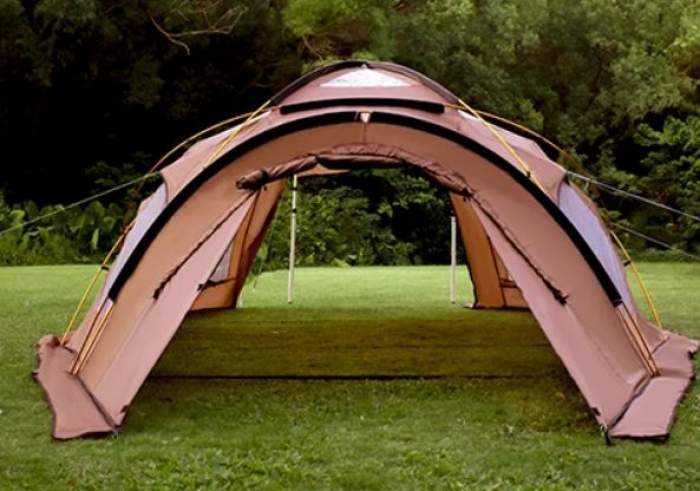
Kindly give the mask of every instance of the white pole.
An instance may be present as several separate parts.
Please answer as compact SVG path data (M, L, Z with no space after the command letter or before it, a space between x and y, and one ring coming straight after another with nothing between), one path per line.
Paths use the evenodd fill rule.
M454 304L456 301L456 264L457 230L456 219L454 215L451 215L451 234L450 257L450 302Z
M298 181L295 173L292 180L292 198L291 209L290 232L289 266L288 281L288 294L287 296L288 304L291 304L293 300L294 274L295 260L296 223L297 211L297 185Z

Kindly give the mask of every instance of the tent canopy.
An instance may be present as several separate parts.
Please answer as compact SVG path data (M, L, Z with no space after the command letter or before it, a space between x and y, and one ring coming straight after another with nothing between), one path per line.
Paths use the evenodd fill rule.
M274 97L270 105L242 124L199 141L160 173L164 183L144 202L101 291L79 328L62 343L53 335L41 339L36 377L47 393L54 415L53 435L60 439L116 431L122 425L130 403L189 311L208 308L233 308L276 208L288 176L346 171L366 167L409 165L449 193L464 244L478 308L529 308L584 396L595 418L612 436L667 437L675 409L694 372L688 355L697 351L697 342L651 325L640 312L630 292L623 267L593 204L566 179L566 173L532 140L487 123L460 106L460 101L437 83L405 67L388 63L349 61L323 67L294 82Z

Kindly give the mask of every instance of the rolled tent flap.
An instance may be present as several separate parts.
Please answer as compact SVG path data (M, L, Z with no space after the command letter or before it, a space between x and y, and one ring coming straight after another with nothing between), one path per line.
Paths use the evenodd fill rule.
M272 181L289 177L295 174L305 172L319 166L332 170L355 170L367 167L387 167L407 165L415 166L427 179L443 188L454 193L469 194L468 186L461 175L446 168L433 160L419 156L397 147L376 143L364 144L348 144L338 145L322 151L308 154L285 163L259 169L244 175L237 180L237 186L242 189L258 189L265 184Z

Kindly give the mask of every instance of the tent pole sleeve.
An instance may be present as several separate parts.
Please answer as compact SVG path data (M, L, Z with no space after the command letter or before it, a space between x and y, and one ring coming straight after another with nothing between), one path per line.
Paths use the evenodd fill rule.
M290 238L289 261L288 284L287 298L288 304L291 304L293 300L294 276L295 260L296 225L297 211L297 194L298 178L296 174L292 177L292 198L290 224Z
M456 221L454 214L452 214L450 218L451 228L450 257L450 301L452 304L456 303L456 241L457 230Z

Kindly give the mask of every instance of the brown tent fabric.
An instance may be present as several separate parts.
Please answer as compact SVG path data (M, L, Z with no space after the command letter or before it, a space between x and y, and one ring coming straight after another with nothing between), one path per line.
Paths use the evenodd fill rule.
M260 188L255 201L238 231L230 247L222 258L226 272L219 277L212 276L207 283L191 307L191 311L215 308L234 307L236 303L262 241L273 217L284 186L284 181L279 180L270 183Z
M470 202L459 195L451 193L450 196L454 211L459 223L459 230L465 250L467 263L469 269L474 290L474 299L473 308L504 308L527 309L528 307L519 289L508 273L500 257L494 249Z
M142 207L99 295L80 327L61 345L54 336L41 339L36 377L45 390L54 414L54 437L63 438L119 430L130 403L190 309L233 307L273 215L287 176L349 171L368 166L409 165L421 170L430 181L449 192L465 248L478 308L529 308L591 408L594 417L612 437L664 438L668 435L676 407L694 374L689 355L697 350L698 342L649 325L633 300L619 259L593 204L566 180L566 171L548 158L534 141L482 122L455 107L459 101L439 84L405 67L380 62L352 61L326 66L298 80L273 98L271 108L240 127L229 129L196 143L184 155L161 171L164 184ZM530 168L534 181L493 131L497 132Z

